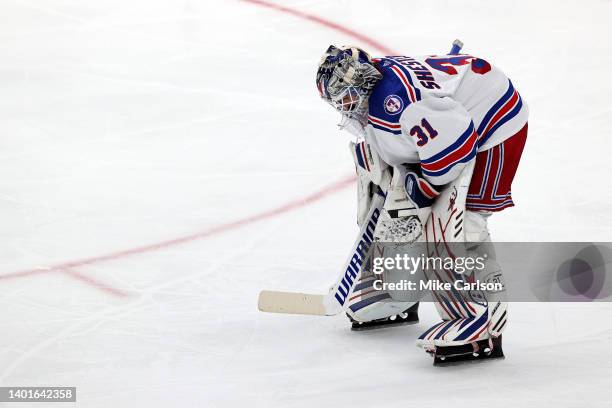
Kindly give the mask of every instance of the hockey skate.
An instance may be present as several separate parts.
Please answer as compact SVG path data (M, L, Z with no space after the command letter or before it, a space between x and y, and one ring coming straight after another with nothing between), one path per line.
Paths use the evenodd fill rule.
M501 358L505 358L502 347L502 335L498 337L493 337L468 344L455 346L436 346L429 349L425 349L434 359L434 366L452 365L472 361Z
M356 331L363 331L405 325L415 324L419 322L418 311L419 303L415 303L415 304L401 313L388 317L365 322L356 321L348 313L347 316L352 323L351 330Z

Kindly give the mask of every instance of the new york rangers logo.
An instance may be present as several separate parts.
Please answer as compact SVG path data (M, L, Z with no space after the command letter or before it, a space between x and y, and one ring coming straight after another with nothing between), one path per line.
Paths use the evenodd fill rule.
M402 111L403 107L403 102L399 96L395 95L389 95L384 101L384 109L387 114L392 115L398 114L398 113Z

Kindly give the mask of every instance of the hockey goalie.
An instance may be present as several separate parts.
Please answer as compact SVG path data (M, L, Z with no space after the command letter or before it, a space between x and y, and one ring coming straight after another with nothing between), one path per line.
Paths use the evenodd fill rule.
M461 254L487 254L484 279L503 283L502 271L496 261L487 223L490 214L513 206L511 187L526 140L528 108L510 80L497 68L481 58L463 54L418 57L396 56L373 58L364 50L354 47L338 47L331 45L325 53L317 70L316 84L321 97L343 115L339 126L358 138L350 147L358 177L358 223L367 233L367 224L375 217L370 241L402 244L425 251L427 256L457 257ZM507 308L505 289L488 291L477 289L465 291L435 289L430 294L440 315L441 321L418 337L417 344L435 357L435 363L502 356L501 337L506 326ZM407 298L403 293L373 288L376 276L365 261L332 290L356 328L417 321L417 299ZM425 278L450 282L459 279L457 272L446 268L421 271ZM460 278L469 281L473 277L468 270ZM398 278L389 272L386 280Z

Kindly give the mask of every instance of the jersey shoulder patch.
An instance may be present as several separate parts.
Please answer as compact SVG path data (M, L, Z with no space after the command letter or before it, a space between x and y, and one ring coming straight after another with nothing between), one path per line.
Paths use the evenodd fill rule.
M384 58L375 60L378 69L382 72L383 78L378 82L369 98L368 117L368 123L377 129L396 134L401 134L400 116L409 105L420 99L420 92L417 100L417 90L411 84L410 74L396 62L388 58Z

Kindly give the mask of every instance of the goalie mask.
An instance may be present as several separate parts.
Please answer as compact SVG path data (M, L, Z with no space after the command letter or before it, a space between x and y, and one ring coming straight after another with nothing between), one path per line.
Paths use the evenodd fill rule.
M373 66L370 56L363 50L353 47L338 48L331 45L322 57L317 73L316 81L320 96L342 114L343 118L339 126L344 128L350 119L355 119L362 123L365 119L367 108L367 100L378 80L382 78L382 74Z

